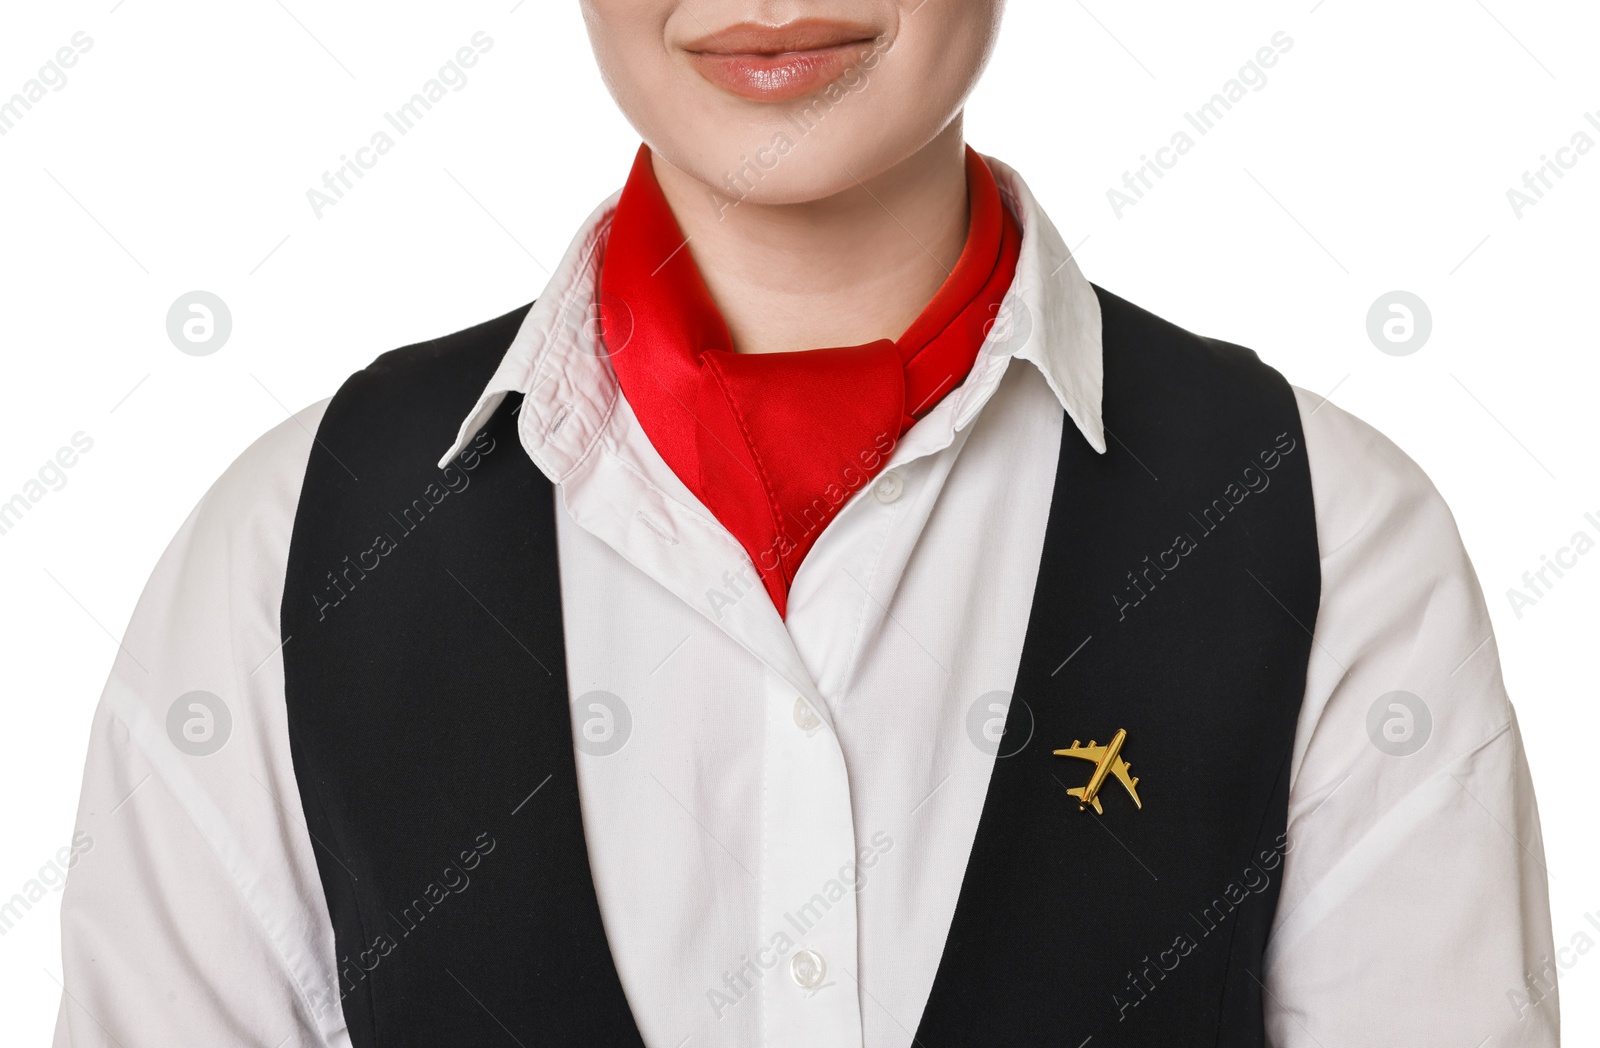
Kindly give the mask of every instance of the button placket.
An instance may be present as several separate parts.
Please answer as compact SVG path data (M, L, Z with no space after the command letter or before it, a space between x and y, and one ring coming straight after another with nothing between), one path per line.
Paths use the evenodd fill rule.
M773 674L766 684L765 781L762 793L764 844L760 870L763 940L780 944L785 976L761 981L764 1024L774 1048L823 1044L858 1048L861 1043L861 1003L853 983L832 976L838 965L852 966L858 953L858 919L851 867L856 847L848 780L842 752L818 705L824 700L810 693L797 695L794 687Z
M802 989L813 990L822 984L826 975L826 965L824 959L814 950L806 948L798 951L791 960L791 974L794 980Z
M812 703L805 696L796 696L792 712L795 725L801 730L809 734L813 733L824 724L822 720Z

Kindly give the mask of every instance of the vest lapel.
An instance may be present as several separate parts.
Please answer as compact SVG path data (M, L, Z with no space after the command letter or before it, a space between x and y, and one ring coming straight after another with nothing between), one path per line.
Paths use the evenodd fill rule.
M1098 455L1066 426L1038 584L1005 734L1019 749L997 760L948 939L916 1041L927 1048L992 1044L1000 1028L1009 1044L1255 1046L1263 1042L1259 966L1277 898L1286 840L1287 773L1321 585L1314 516L1298 412L1289 385L1246 350L1196 338L1102 291L1108 455ZM1095 764L1052 754L1078 741L1107 743L1120 728L1142 810L1113 776L1099 790L1104 814L1082 809L1066 790L1087 785Z
M518 398L510 396L469 449L444 472L431 465L510 343L525 309L440 343L387 355L348 382L328 407L308 469L292 538L282 617L288 723L296 775L335 934L343 998L316 1007L342 1007L355 1047L501 1043L509 1030L523 1044L642 1045L604 935L582 827L567 694L552 486L521 450L514 427Z

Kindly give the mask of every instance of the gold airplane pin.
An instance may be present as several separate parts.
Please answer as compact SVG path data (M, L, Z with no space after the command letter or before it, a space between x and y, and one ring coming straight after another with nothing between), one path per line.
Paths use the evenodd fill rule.
M1068 789L1068 794L1080 800L1080 811L1092 805L1097 814L1104 815L1098 793L1109 772L1122 783L1138 808L1142 809L1142 804L1135 788L1139 780L1129 776L1129 764L1119 756L1127 737L1126 729L1119 729L1107 745L1099 747L1092 738L1087 747L1075 740L1070 748L1054 750L1053 755L1074 757L1093 762L1097 765L1085 787Z

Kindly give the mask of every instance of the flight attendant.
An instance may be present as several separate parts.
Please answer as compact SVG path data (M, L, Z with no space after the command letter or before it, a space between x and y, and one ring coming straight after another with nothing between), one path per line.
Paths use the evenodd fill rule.
M585 0L583 10L605 81L643 141L631 170L580 229L538 300L469 329L388 353L248 449L205 497L162 558L133 619L95 719L77 829L88 841L63 900L64 986L56 1045L587 1045L714 1046L1203 1045L1556 1045L1555 978L1537 809L1482 596L1448 510L1424 474L1384 437L1236 346L1190 334L1088 282L1019 173L965 144L962 109L1000 27L1001 0Z

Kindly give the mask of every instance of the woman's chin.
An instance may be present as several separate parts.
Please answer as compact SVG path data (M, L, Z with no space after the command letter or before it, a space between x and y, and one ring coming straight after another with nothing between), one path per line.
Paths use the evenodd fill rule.
M923 135L906 135L890 138L868 126L857 128L842 123L804 135L786 121L764 121L730 134L726 126L681 142L649 142L655 153L689 178L702 184L713 196L726 199L728 205L780 206L818 202L861 187L926 145L940 132L936 126Z

